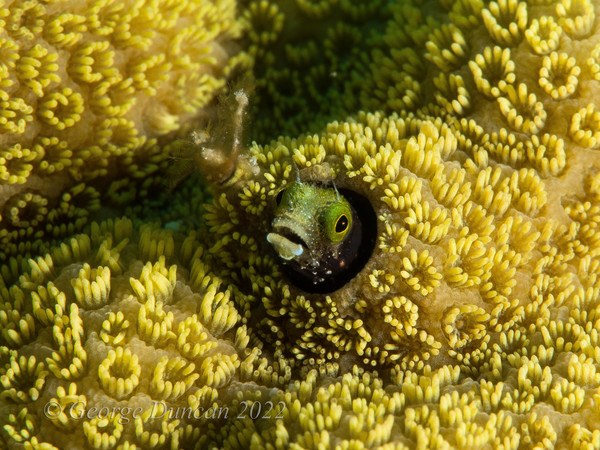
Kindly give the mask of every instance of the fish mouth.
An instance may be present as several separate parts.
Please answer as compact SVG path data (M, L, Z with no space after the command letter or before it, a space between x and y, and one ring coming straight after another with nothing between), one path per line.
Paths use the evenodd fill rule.
M274 227L274 231L268 234L266 238L269 243L273 246L281 258L285 260L289 260L296 259L302 255L307 253L309 248L306 240L291 228L282 224L277 224L279 225Z
M278 234L289 241L295 244L299 245L305 249L308 249L308 245L304 239L300 236L293 230L288 227L277 227L276 232Z

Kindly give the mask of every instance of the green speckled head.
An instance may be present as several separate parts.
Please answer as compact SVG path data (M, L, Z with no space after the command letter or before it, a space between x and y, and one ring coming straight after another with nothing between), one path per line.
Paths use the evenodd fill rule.
M276 196L278 203L272 225L272 232L267 235L267 239L284 262L295 270L309 273L315 283L321 282L345 269L355 256L357 246L360 241L360 226L355 226L359 220L354 209L347 200L333 188L298 182L294 182Z

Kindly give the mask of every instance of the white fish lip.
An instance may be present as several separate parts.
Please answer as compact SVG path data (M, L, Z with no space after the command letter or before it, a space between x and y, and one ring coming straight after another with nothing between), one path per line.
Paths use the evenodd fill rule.
M272 232L273 232L285 237L292 242L301 245L306 249L310 248L309 242L311 242L311 234L309 229L307 229L305 225L292 217L283 216L275 219L272 224Z
M267 241L273 246L281 258L285 260L290 260L303 254L304 250L303 246L295 242L293 242L289 239L282 235L277 233L269 233L266 237Z

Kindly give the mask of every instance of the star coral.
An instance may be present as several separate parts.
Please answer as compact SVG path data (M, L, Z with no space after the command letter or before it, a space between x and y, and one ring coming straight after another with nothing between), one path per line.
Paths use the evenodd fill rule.
M88 210L98 209L81 197L77 203L64 207L64 196L75 186L85 182L85 190L98 190L100 206L111 209L110 182L124 183L126 179L139 190L142 177L148 183L158 170L165 167L168 153L164 136L206 112L212 99L219 93L236 62L229 63L229 57L234 51L230 42L239 35L234 2L226 0L206 2L193 0L178 2L92 0L51 2L32 0L19 0L0 4L0 147L0 229L3 234L0 260L5 261L11 256L30 257L47 250L50 244L81 229L88 221ZM29 220L13 208L36 210L44 203L44 221ZM135 154L137 177L126 171Z
M252 145L233 173L215 180L213 200L198 211L206 191L189 183L176 193L160 224L137 224L126 218L92 223L89 232L71 237L44 256L27 260L14 258L1 268L0 410L4 442L29 446L90 447L255 448L473 447L478 446L591 448L598 443L600 340L598 193L597 145L595 3L590 1L534 2L443 2L433 16L418 2L373 3L373 8L347 2L298 1L250 3L244 25L257 27L248 54L257 77L258 136L298 128L307 132ZM288 282L266 240L277 194L298 176L304 181L330 184L368 199L375 213L376 247L364 269L341 289L328 294L312 294ZM327 36L327 61L305 76L300 68L315 62L315 46L303 41L285 45L288 31L280 26L295 8L312 20L352 19L352 27L372 29L361 17L382 23L359 58L333 52L337 35L354 36L348 27ZM98 206L98 191L80 183L61 196L61 214L79 218ZM315 120L303 115L309 96L285 100L281 90L301 86L300 79L310 80L308 91L330 100ZM40 200L33 209L15 202L12 210L20 220L40 221L54 213ZM112 185L111 196L126 202L130 195L126 185ZM342 100L339 87L360 86L360 96ZM101 407L115 408L111 417L86 417L85 413ZM145 177L130 154L126 171L134 177ZM186 411L202 407L212 415L191 418ZM286 55L285 68L273 63L275 55ZM276 128L295 111L289 128ZM142 47L152 30L132 42ZM142 408L136 419L123 407ZM99 150L90 147L88 156L98 158ZM427 50L430 55L421 62L416 55Z

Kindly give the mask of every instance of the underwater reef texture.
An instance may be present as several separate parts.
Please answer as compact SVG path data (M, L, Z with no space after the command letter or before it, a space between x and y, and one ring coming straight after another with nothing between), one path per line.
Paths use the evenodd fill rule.
M200 209L207 194L201 185L188 184L173 193L168 220L140 224L126 217L95 223L42 256L28 259L13 257L0 269L0 424L0 448L366 448L600 448L600 18L600 3L587 0L535 1L374 2L298 0L282 2L248 1L240 17L249 45L256 81L254 134L261 137L239 161L235 175L214 189L213 200ZM377 246L363 270L345 286L329 295L306 293L286 280L266 239L279 191L297 178L295 165L302 181L332 184L368 197L377 216ZM76 79L100 72L70 72L66 62L54 72L69 84L39 84L35 113L23 113L33 141L47 127L43 95L86 98L80 120L93 111L94 84ZM176 2L147 2L166 11L155 26L158 34L181 31L166 18L184 14ZM105 30L82 12L69 39L74 47L54 52L78 54L77 24ZM198 56L193 45L179 56L158 52L174 67ZM96 140L92 115L88 126L68 138ZM155 110L139 102L129 108L139 120ZM120 48L124 31L96 45ZM133 171L127 152L114 163L118 170ZM77 170L83 178L98 177L94 163ZM28 3L53 12L66 2ZM39 33L48 37L55 28L43 16ZM16 1L2 15L6 30L16 10ZM143 34L127 44L151 49ZM27 89L27 82L15 81L4 89ZM149 130L136 122L136 136L146 136ZM26 28L35 26L35 12L30 10ZM18 46L15 68L25 56ZM26 133L10 142L28 142ZM200 213L196 226L186 219ZM297 95L285 100L284 88Z
M102 209L123 211L127 207L140 207L145 197L158 197L165 188L159 172L167 163L166 135L178 130L192 118L201 120L209 103L225 84L227 74L232 68L230 43L240 32L234 0L184 0L180 1L132 0L60 1L12 0L0 2L0 262L5 263L10 256L23 257L36 256L48 250L49 245L82 230L94 212Z

